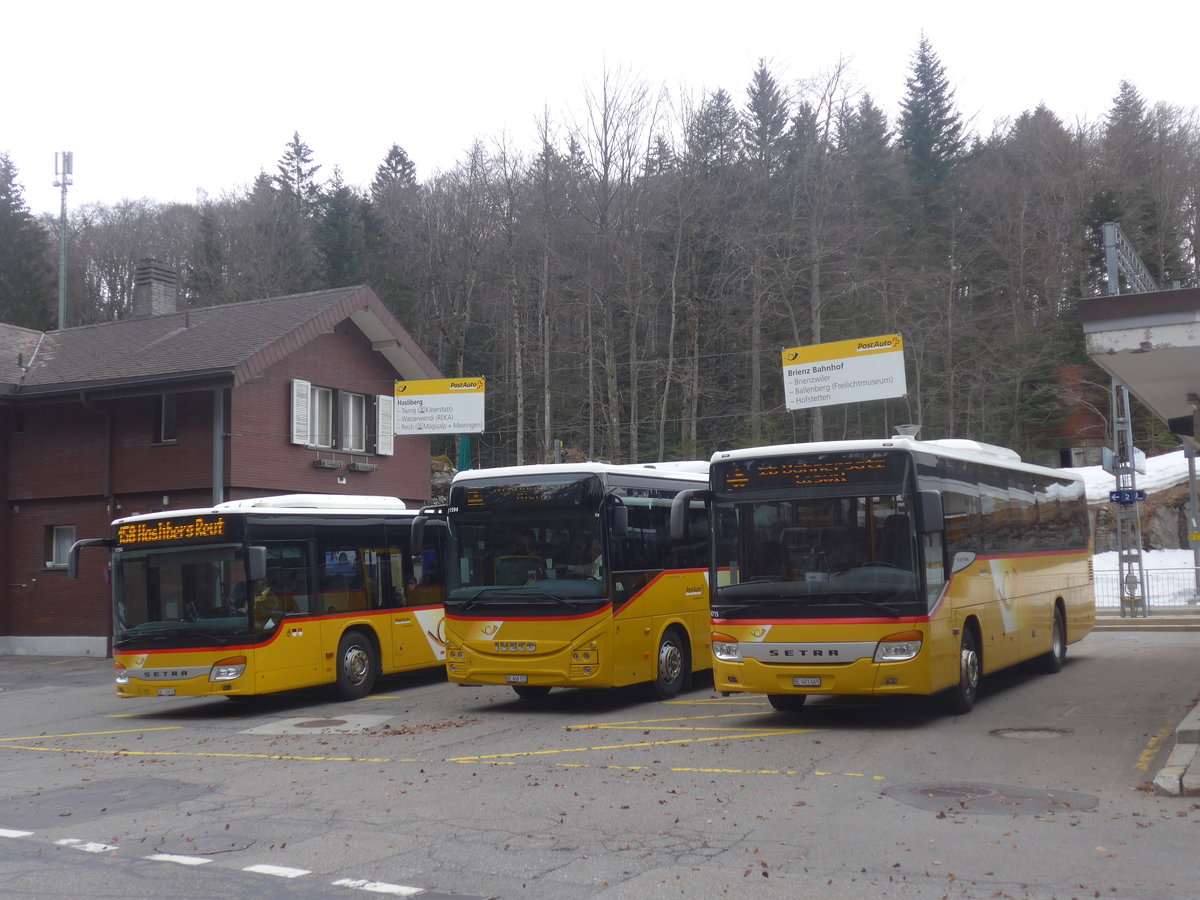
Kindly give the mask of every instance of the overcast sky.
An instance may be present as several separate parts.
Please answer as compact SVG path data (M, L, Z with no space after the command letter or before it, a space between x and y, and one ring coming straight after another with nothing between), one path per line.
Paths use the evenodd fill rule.
M565 130L578 120L586 92L607 68L678 96L725 88L739 107L759 58L764 58L784 89L823 74L844 57L853 83L870 94L893 122L922 30L945 66L960 111L978 133L1043 102L1068 123L1100 119L1124 78L1134 83L1146 100L1195 108L1199 102L1194 57L1200 6L1190 0L1144 0L1138 3L1010 0L1004 3L767 0L717 3L704 0L445 2L410 0L135 2L131 0L18 0L5 6L0 71L0 152L10 153L33 212L57 212L61 194L53 187L55 151L74 151L74 181L68 206L133 199L196 202L200 190L213 197L248 186L260 170L272 173L294 131L312 148L324 178L339 166L347 183L365 187L393 142L406 149L422 179L463 159L472 140L506 141L519 152L532 146L543 110Z

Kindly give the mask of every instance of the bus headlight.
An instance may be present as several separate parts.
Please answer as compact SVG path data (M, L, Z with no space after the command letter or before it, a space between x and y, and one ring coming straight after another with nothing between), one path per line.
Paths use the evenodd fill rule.
M243 675L246 667L246 659L243 655L220 660L213 664L210 674L210 682L226 682L235 680Z
M115 683L119 685L127 685L130 679L128 671L124 665L118 662L114 662L114 667L116 670Z
M715 657L723 661L738 662L742 661L739 642L734 638L726 634L713 632L711 636L712 640L712 650Z
M883 639L878 643L874 656L874 661L878 663L907 661L912 659L920 652L923 641L923 633L916 631L911 631L888 636Z

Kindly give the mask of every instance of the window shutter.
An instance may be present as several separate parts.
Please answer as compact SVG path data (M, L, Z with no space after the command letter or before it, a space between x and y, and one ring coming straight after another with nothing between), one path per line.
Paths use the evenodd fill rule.
M295 379L292 383L291 424L291 443L295 444L306 445L310 444L310 402L311 382Z
M376 452L380 455L393 455L395 398L387 395L378 395L376 407Z

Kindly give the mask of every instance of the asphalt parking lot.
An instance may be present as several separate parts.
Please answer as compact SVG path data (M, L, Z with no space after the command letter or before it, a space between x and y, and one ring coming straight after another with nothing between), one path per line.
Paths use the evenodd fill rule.
M57 891L78 882L107 892L88 896L136 896L140 884L181 893L219 887L224 896L316 896L388 893L413 896L535 897L799 896L819 884L822 896L1054 896L1191 897L1192 849L1200 820L1194 800L1157 794L1152 781L1173 751L1174 729L1198 700L1191 672L1195 638L1181 632L1097 633L1073 648L1065 671L1049 678L1016 671L989 680L974 712L961 718L944 717L927 703L819 700L798 715L778 713L759 697L722 696L705 684L671 702L650 701L637 689L599 693L555 691L541 704L522 702L506 689L454 687L435 673L386 680L367 698L347 705L318 690L239 703L181 698L117 701L106 660L0 659L0 888ZM29 859L71 860L34 877Z

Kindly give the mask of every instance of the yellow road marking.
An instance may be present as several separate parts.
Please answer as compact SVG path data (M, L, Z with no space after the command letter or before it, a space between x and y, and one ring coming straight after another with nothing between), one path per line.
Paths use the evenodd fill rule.
M613 727L676 722L690 722L703 719L746 718L747 714L743 712L697 716L688 716L635 720L624 722L605 722L590 724L564 726L568 730L602 729ZM764 712L759 715L769 714Z
M106 731L41 735L0 738L0 742L41 740L90 736L104 736L146 732L153 731L161 731L180 730L183 726L165 726L154 728L146 728Z
M758 737L766 737L810 733L817 729L797 729L791 730L760 731L751 733L697 738L684 738L671 740L638 742L585 747L528 751L476 756L449 758L447 762L482 762L501 759L556 755L572 753L594 752L661 746L689 743L703 743L724 740L740 740Z
M659 728L675 732L721 732L713 736L673 739L447 758L439 762L463 764L514 765L518 759L665 746L690 743L694 744L813 733L820 730L815 728L750 729L733 726L690 726L678 723L735 717L744 718L745 714L720 714L707 716L688 716L564 726L565 732L604 729L625 730ZM183 726L158 727L0 738L8 749L48 752L145 757L182 757L228 759L249 759L318 762L409 763L431 764L438 761L413 758L304 756L283 754L227 753L208 751L163 751L32 746L18 742L43 741L69 738L122 735L181 730ZM691 767L668 767L667 771L676 773L795 776L808 774L824 777L835 776L884 780L883 776L869 776L863 773L817 771ZM550 762L562 768L591 768L627 771L644 771L652 766ZM1150 742L1150 748L1162 740L1157 734Z
M185 757L277 760L323 762L363 762L376 763L409 762L415 763L428 762L414 759L346 757L304 756L277 754L231 753L187 751L138 751L122 749L70 748L30 746L15 744L6 748L41 752L86 754L133 757Z
M1148 771L1157 757L1165 742L1174 735L1174 728L1163 726L1152 736L1148 739L1145 746L1139 755L1135 768L1140 771Z

